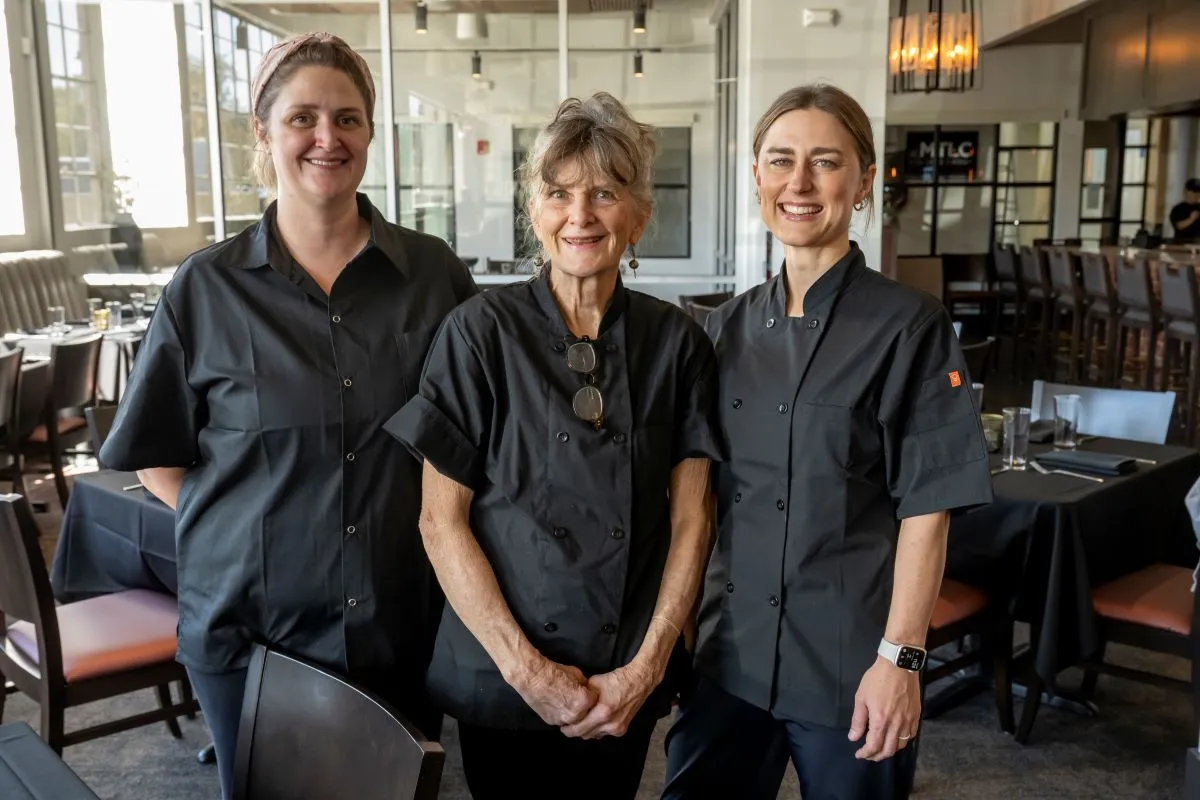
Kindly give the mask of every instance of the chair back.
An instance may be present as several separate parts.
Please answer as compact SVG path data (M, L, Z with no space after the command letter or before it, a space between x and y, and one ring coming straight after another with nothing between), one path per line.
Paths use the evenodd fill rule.
M1156 392L1051 383L1038 380L1034 382L1031 404L1031 420L1053 420L1055 416L1054 396L1061 394L1079 394L1081 403L1078 431L1083 434L1160 444L1165 443L1170 426L1175 400L1175 392Z
M944 282L943 263L941 257L898 257L896 261L895 281L922 290L935 297L940 301L944 295Z
M48 573L38 541L38 531L28 501L20 494L0 495L0 673L26 690L31 674L42 681L62 674L62 655L55 605ZM32 623L37 633L39 657L37 665L31 665L7 639L7 630L17 620Z
M1016 252L1011 245L1003 244L997 244L993 251L994 266L997 279L1000 283L1018 283L1020 278L1018 269Z
M51 360L53 372L52 382L48 400L53 411L93 405L96 395L98 373L103 336L98 333L75 340L53 344L51 350Z
M975 343L963 345L961 348L970 378L973 382L985 383L988 368L991 358L992 349L996 338L989 336L986 340Z
M680 306L686 309L689 302L708 308L714 308L718 307L733 297L733 292L728 291L697 295L680 295Z
M1020 252L1020 265L1022 282L1026 290L1037 288L1042 289L1048 296L1050 287L1045 251L1040 248L1033 248L1026 246L1022 246Z
M1158 261L1158 271L1162 313L1166 319L1197 322L1197 288L1196 267L1189 264L1175 264L1164 261Z
M1080 298L1082 294L1082 287L1079 275L1079 256L1073 252L1062 249L1057 249L1047 252L1049 264L1051 284L1054 290L1055 294L1063 298L1076 299Z
M1123 307L1147 311L1152 311L1154 307L1154 297L1148 263L1145 259L1139 258L1128 261L1119 261L1116 273L1116 288L1118 300Z
M1116 290L1106 257L1099 253L1086 253L1081 256L1080 268L1081 280L1084 292L1088 298L1105 302L1111 309L1115 306Z
M434 800L438 794L445 754L439 743L428 741L410 724L376 698L337 675L308 662L256 644L249 666L235 759L233 797L237 800L292 800L296 798L355 797L394 800Z
M98 459L103 444L111 430L116 414L118 406L114 405L100 405L87 408L84 411L91 439L93 450ZM105 466L101 463L101 468Z
M0 430L5 432L7 439L0 438L0 446L15 447L16 439L19 435L20 423L19 416L21 365L24 352L22 348L17 348L0 354Z

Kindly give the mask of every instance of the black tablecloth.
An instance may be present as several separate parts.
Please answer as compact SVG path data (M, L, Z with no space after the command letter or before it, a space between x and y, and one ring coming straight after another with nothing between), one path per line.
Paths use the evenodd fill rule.
M141 588L172 594L177 594L176 547L174 533L174 511L140 488L124 490L139 483L135 473L102 471L76 477L65 515L51 571L51 581L55 596L61 602L70 602L118 591Z
M1139 463L1135 473L1097 483L1070 476L1040 474L1033 470L1005 472L994 476L995 503L952 519L946 569L947 576L1008 594L1017 617L1033 624L1035 671L1050 684L1059 671L1097 652L1098 640L1090 593L1094 587L1158 561L1195 568L1198 558L1195 535L1183 499L1200 474L1200 453L1193 449L1101 438L1084 443L1082 449L1154 460L1155 464ZM1031 456L1049 449L1050 445L1030 445ZM993 467L1001 465L996 455Z
M0 798L7 800L100 800L24 721L0 726Z

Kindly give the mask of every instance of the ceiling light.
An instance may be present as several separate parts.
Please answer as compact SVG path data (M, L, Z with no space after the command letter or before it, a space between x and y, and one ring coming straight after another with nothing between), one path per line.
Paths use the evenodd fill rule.
M415 28L417 34L425 34L428 30L427 20L428 14L428 9L424 2L418 2L415 11Z
M471 63L471 76L475 79L480 79L482 76L482 61L480 53L477 51L473 53Z
M646 31L646 8L642 3L638 3L634 11L634 20L633 33L644 34Z
M643 54L639 51L635 53L634 60L634 68L633 73L634 77L639 78L643 77L644 73L643 68Z

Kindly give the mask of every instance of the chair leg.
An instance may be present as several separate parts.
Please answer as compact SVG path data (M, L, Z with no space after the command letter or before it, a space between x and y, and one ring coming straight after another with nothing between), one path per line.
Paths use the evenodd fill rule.
M1200 400L1200 342L1190 342L1191 355L1187 379L1187 403L1184 416L1185 420L1185 444L1190 447L1194 445L1195 437L1197 404Z
M160 684L156 688L160 708L167 709L171 707L172 701L169 684ZM165 722L172 736L177 739L182 738L182 734L176 717L169 717Z
M1003 732L1011 734L1016 730L1012 696L1012 677L1011 673L1013 629L1011 620L1006 614L1000 613L997 617L994 629L991 633L993 640L993 666L995 686L995 700L999 722Z
M61 756L63 751L64 743L64 709L57 704L44 697L40 700L41 714L41 736L52 751Z
M1090 701L1094 698L1100 673L1093 669L1089 669L1084 667L1084 675L1080 687L1080 695L1082 699ZM1103 662L1105 653L1106 646L1104 642L1101 642L1095 660L1097 662Z
M47 411L44 420L47 431L47 446L54 475L56 488L62 508L65 512L69 496L69 489L66 482L63 461L64 452L57 432L57 414L53 411Z
M1019 743L1023 745L1027 742L1040 707L1042 694L1045 689L1045 682L1031 670L1026 685L1026 694L1020 722L1014 738Z

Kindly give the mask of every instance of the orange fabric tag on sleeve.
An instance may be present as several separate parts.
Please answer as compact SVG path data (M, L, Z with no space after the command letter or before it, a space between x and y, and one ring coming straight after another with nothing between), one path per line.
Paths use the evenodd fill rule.
M958 371L953 371L948 374L950 384L953 388L957 388L961 386L962 381L960 375Z

